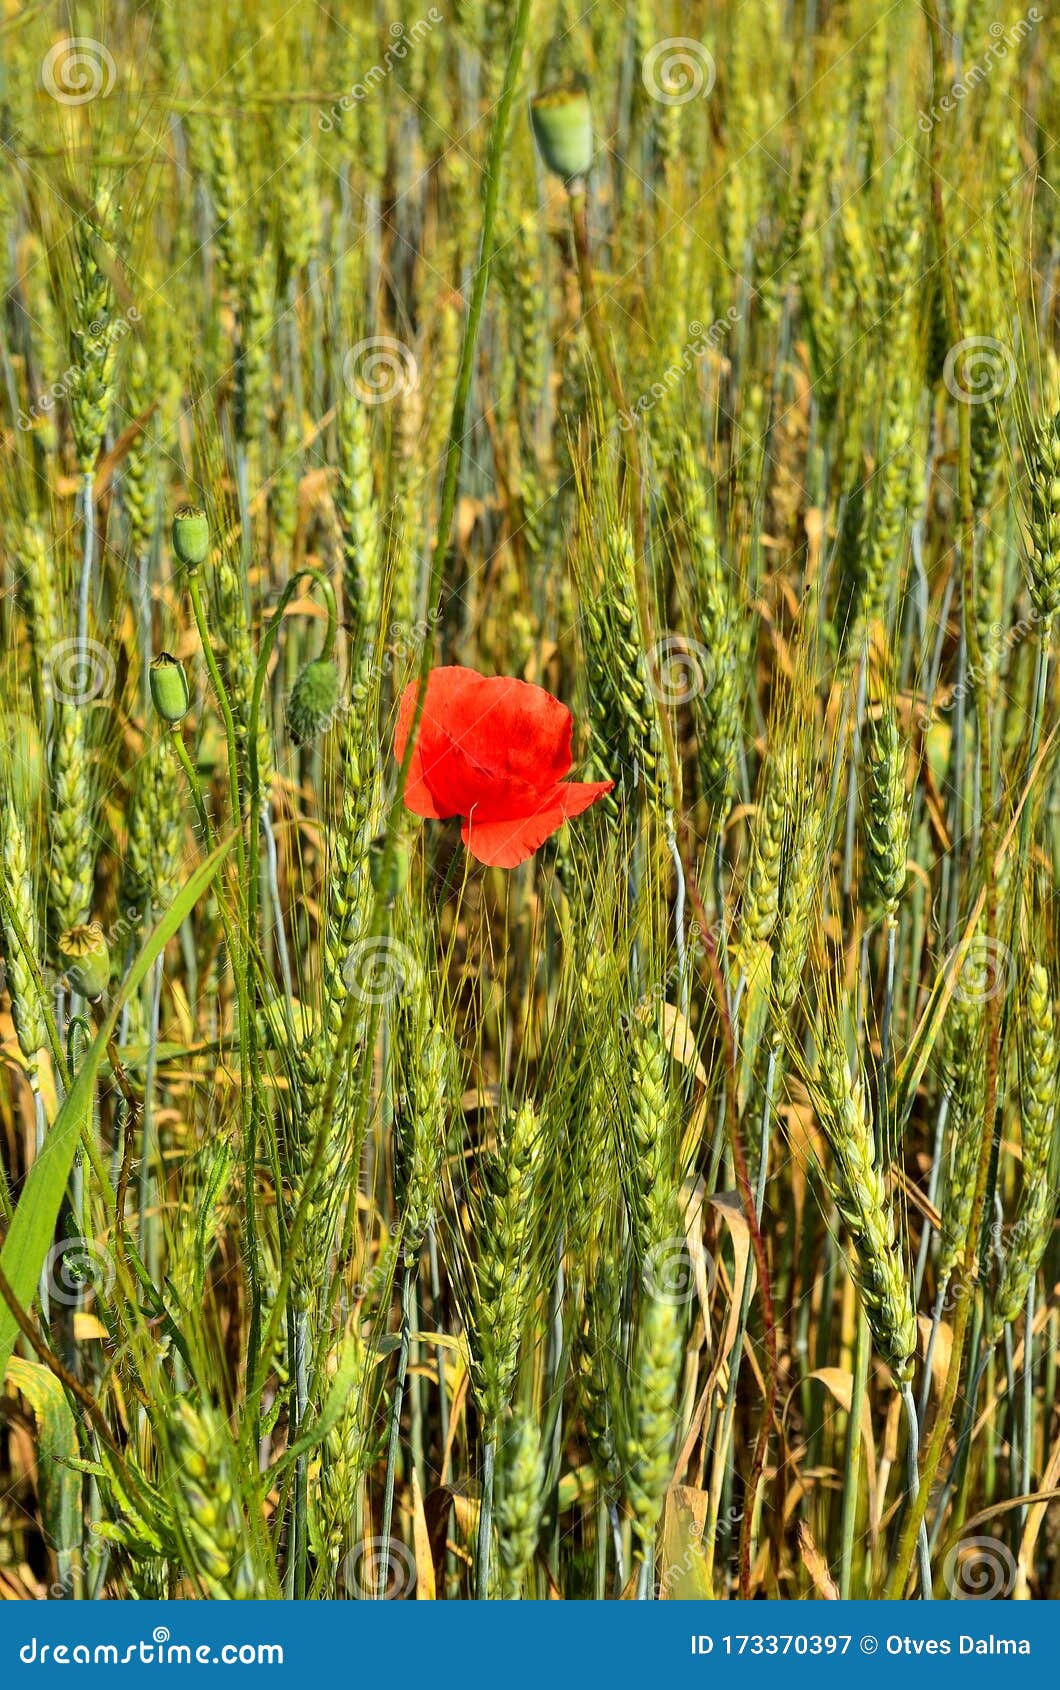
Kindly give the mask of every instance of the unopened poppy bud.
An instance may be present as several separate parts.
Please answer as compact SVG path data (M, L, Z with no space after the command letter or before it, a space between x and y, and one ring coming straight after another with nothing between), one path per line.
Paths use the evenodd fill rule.
M287 703L286 713L289 730L296 743L303 744L313 739L327 727L334 715L338 699L339 681L336 666L328 658L318 658L308 663L297 678Z
M564 85L542 91L531 100L531 122L537 146L545 166L569 185L587 175L592 163L593 141L591 110L587 93L579 86Z
M111 966L109 950L101 924L97 921L67 929L58 939L58 950L71 990L93 1002L97 1002L103 995L109 983Z
M404 889L408 879L409 859L407 848L399 841L395 841L389 868L389 873L385 873L386 862L385 835L374 839L369 848L369 866L372 883L376 892L383 896L388 904L392 904Z
M186 505L179 508L174 517L172 527L172 545L178 560L188 568L197 568L206 560L209 550L209 524L205 512L199 507Z
M182 721L190 706L190 691L185 671L180 661L167 652L161 652L152 661L149 674L151 697L157 712L165 722L174 725Z
M21 810L30 809L37 801L44 786L45 762L39 733L33 719L24 713L11 711L0 716L0 785L5 783L17 807Z

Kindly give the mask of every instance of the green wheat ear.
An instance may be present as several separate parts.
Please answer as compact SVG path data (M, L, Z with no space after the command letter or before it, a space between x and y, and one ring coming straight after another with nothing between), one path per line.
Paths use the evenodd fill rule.
M1043 618L1051 618L1060 604L1060 412L1042 421L1034 432L1028 456L1027 468L1030 490L1030 506L1027 527L1027 559L1031 596L1036 609Z
M894 705L888 701L867 715L863 738L865 777L862 812L866 851L866 890L871 905L880 906L887 921L894 922L906 880L909 834L909 811L905 786L905 750Z
M1057 1152L1058 1136L1057 1087L1060 1053L1057 1040L1056 1015L1048 971L1039 961L1031 964L1021 988L1020 1015L1020 1090L1021 1148L1020 1200L1014 1221L1007 1232L1006 1248L994 1301L994 1319L996 1329L1016 1319L1026 1303L1028 1293L1040 1266L1054 1225L1057 1191Z
M509 1600L518 1597L535 1553L546 1503L544 1454L540 1427L531 1414L517 1407L505 1425L498 1452L498 1484L499 1496L496 1513L499 1554L500 1596Z
M173 1404L170 1431L173 1455L173 1485L181 1506L180 1524L192 1551L194 1565L212 1598L252 1599L265 1593L248 1547L247 1528L233 1478L231 1442L218 1414L204 1402L196 1406L185 1399Z
M520 1337L534 1291L536 1202L540 1193L538 1157L539 1131L534 1107L526 1103L500 1124L497 1149L484 1169L485 1184L476 1229L475 1257L469 1276L468 1323L472 1383L488 1427L497 1428L515 1377Z
M872 1128L868 1117L864 1079L850 1062L837 1034L828 1031L819 1043L817 1075L810 1086L818 1117L832 1154L829 1182L836 1205L850 1235L853 1273L858 1284L875 1345L899 1384L910 1380L917 1343L917 1326L910 1289L903 1271L900 1243L883 1173L877 1159Z

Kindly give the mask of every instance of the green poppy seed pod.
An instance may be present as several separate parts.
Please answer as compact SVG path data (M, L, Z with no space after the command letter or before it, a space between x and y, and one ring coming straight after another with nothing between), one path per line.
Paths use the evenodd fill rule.
M542 91L531 100L531 122L537 146L545 166L570 186L587 175L592 163L593 141L591 110L588 96L584 89L576 86L559 86Z
M73 927L65 931L58 940L58 950L71 990L92 1002L100 1001L109 984L111 965L109 949L101 924L96 921Z
M172 527L172 545L178 560L189 568L197 568L206 560L209 550L209 524L205 512L199 507L186 505L179 508L174 517Z
M24 713L13 711L0 715L0 785L6 784L18 809L27 810L36 804L43 788L45 776L45 762L39 732L33 719Z
M149 676L151 696L156 710L161 718L170 725L176 725L182 721L190 706L190 690L185 671L180 661L167 652L161 652L151 662Z
M385 835L373 840L369 848L369 866L372 883L376 892L384 896L387 904L393 904L408 882L409 856L406 846L400 841L395 842L389 873L385 875Z
M334 715L338 699L339 681L336 666L328 658L317 658L306 665L297 678L287 703L287 722L292 737L297 744L304 744L313 739L328 726Z

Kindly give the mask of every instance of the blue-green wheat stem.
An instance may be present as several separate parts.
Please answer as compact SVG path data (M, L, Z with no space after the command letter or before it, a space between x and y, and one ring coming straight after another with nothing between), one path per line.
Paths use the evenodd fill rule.
M868 1321L859 1300L855 1317L855 1339L851 1370L851 1398L845 1437L840 1535L840 1560L839 1589L841 1600L850 1598L854 1539L861 1494L860 1482L861 1466L861 1416L865 1400L871 1349Z
M95 560L95 525L94 476L91 471L84 473L81 492L83 533L83 546L78 596L77 635L79 645L83 652L87 644L92 576Z
M477 1600L487 1600L490 1594L490 1576L492 1549L494 1493L497 1443L497 1434L487 1432L482 1451L481 1487L477 1537L475 1581L475 1596Z
M910 1506L915 1506L919 1491L919 1424L911 1384L908 1380L902 1388L901 1394L907 1422L907 1454L908 1498ZM932 1600L933 1592L929 1539L926 1519L921 1519L917 1538L917 1549L921 1595L923 1600Z

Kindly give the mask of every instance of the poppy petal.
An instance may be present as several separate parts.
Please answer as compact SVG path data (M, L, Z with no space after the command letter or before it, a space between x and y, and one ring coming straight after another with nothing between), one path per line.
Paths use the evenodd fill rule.
M568 819L581 813L613 787L612 781L589 783L570 783L558 786L542 800L535 812L521 818L502 820L480 819L476 812L465 822L461 831L463 841L472 856L486 865L511 868L526 860Z
M569 709L544 689L511 677L476 677L475 683L462 685L446 724L448 731L471 762L490 771L496 780L513 782L541 792L560 782L570 771L573 722Z
M527 816L541 807L542 797L570 770L572 719L567 708L543 689L510 677L487 677L459 665L434 669L428 678L427 695L408 774L404 801L415 813L437 818L474 811L480 822ZM395 756L402 759L415 709L417 682L406 687L400 704L395 739Z
M433 767L448 754L448 740L437 718L438 703L434 677L439 671L432 671L428 678L425 703L409 765L403 798L406 807L416 814L429 819L443 819L461 812L459 803L446 804L440 800L434 783L428 782L425 773L425 762ZM394 756L399 763L403 760L415 710L419 686L417 680L406 685L400 701L394 741Z
M582 813L601 797L611 791L615 784L612 779L598 782L566 782L559 787L558 793L563 809L564 818L569 819Z

